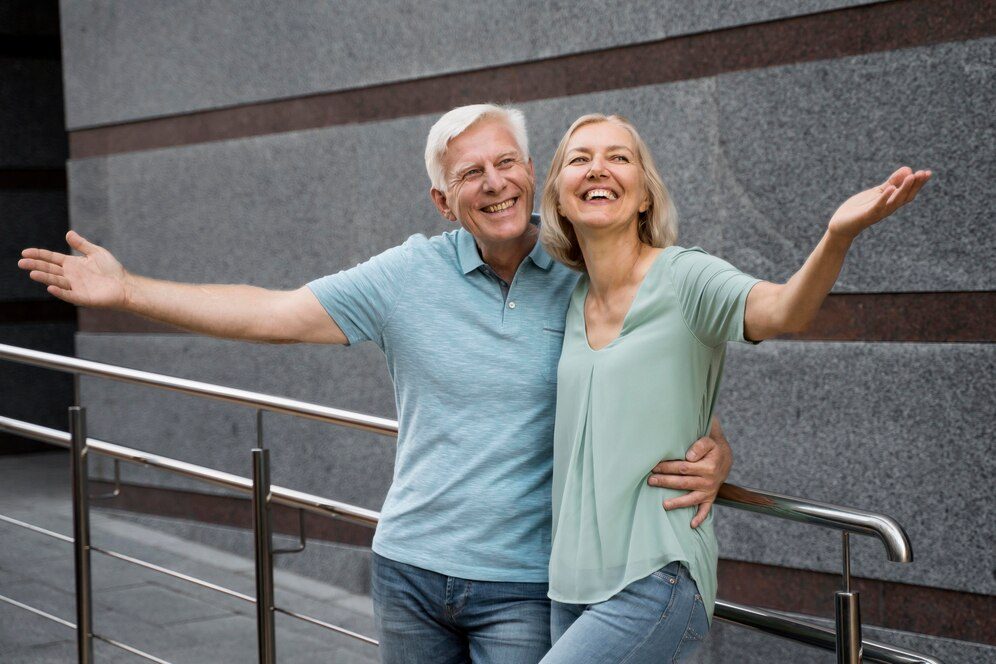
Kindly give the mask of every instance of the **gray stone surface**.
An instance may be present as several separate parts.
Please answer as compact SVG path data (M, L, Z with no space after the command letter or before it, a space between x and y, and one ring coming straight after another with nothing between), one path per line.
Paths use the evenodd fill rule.
M48 297L44 286L30 280L25 272L16 266L21 250L28 247L49 247L64 246L64 237L68 227L67 197L65 191L13 190L0 190L0 224L2 228L0 235L0 297L1 301L43 299Z
M62 98L62 71L58 60L0 58L0 168L61 168L67 155L67 145L65 137Z
M218 3L135 1L124 5L75 0L62 2L61 14L69 128L362 86L574 53L863 4L869 0L769 0L760 3L696 2L637 0L616 6L605 16L604 5L593 1L536 3L519 0L461 3L448 0L414 3L397 0L351 0L333 3L303 1L275 4L260 0Z
M241 600L214 593L94 552L92 556L94 631L175 663L231 662L239 664L256 659L256 632L254 606ZM97 547L119 552L254 596L252 548L240 555L170 534L172 521L182 530L179 520L153 519L145 526L139 518L96 508L91 511L92 543ZM0 594L73 622L75 613L71 546L0 521ZM70 533L68 459L65 454L8 456L0 458L0 514L66 534ZM373 633L370 599L329 583L329 575L307 577L282 568L276 578L277 604L365 634ZM70 629L0 601L0 661L29 663L75 661L75 635ZM376 648L282 616L277 619L277 650L281 661L315 663L333 661L374 663ZM99 642L95 646L96 662L135 662L134 656ZM326 561L327 569L334 569L335 561Z
M993 129L986 110L996 104L990 69L994 39L794 66L686 82L526 104L538 173L544 177L553 149L571 119L589 111L624 111L642 129L672 190L682 220L679 242L699 245L766 279L784 278L806 258L835 207L854 192L878 182L904 161L936 169L937 175L913 206L868 232L855 247L836 290L843 292L989 290L996 288L993 269L996 247L987 200L972 193L985 189L993 171L992 153L974 146L991 143ZM433 233L451 228L430 204L421 156L425 134L435 117L419 117L82 160L71 163L71 216L74 227L111 247L129 267L151 275L186 280L248 281L272 287L295 287L316 276L351 265L418 232ZM898 131L885 131L883 114L897 116Z
M887 563L883 547L872 538L852 537L852 568L855 575L994 595L993 477L996 466L992 456L995 350L993 345L766 342L758 347L735 346L730 349L719 411L737 456L730 482L888 514L905 526L914 547L914 564ZM718 517L717 533L722 557L832 572L839 570L840 537L836 532L776 521L723 508Z

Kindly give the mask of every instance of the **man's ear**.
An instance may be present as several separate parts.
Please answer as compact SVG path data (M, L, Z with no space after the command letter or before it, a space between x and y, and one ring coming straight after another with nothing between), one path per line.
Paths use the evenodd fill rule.
M448 220L454 222L458 220L448 204L447 199L445 194L439 190L434 188L430 188L430 196L441 215Z

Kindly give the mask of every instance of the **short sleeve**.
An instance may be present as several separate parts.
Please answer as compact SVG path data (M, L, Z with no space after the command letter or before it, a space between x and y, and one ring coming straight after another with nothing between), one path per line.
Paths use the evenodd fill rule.
M698 247L688 249L678 248L670 263L671 278L674 285L685 323L700 342L711 348L727 341L746 341L744 334L744 315L747 296L752 287L761 280L743 273L722 259L710 255Z
M408 278L411 262L411 239L402 245L388 250L350 269L311 281L307 286L347 337L350 344L368 340L373 341L383 348L382 331L401 296Z

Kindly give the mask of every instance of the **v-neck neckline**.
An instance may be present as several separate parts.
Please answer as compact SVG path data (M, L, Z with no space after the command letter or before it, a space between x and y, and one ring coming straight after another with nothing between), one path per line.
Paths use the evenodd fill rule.
M655 269L661 258L667 251L669 247L665 247L653 260L641 281L623 319L619 332L611 341L597 349L592 347L588 336L588 326L585 311L587 298L590 292L590 277L586 277L583 296L581 300L581 312L582 330L586 349L593 353L599 353L615 345L624 335L631 315L643 291L648 278Z

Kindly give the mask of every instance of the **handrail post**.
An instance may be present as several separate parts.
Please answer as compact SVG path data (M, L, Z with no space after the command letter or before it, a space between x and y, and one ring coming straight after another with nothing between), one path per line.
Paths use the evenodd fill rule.
M69 423L71 438L71 476L73 508L74 556L76 598L77 634L78 664L92 664L93 660L91 578L90 555L89 503L87 461L87 443L85 409L79 406L71 406L69 410Z
M273 561L269 501L270 495L269 455L266 449L252 449L253 485L252 505L253 511L253 527L255 543L255 568L258 650L260 664L274 664L276 660L275 655L275 627L274 604Z
M843 581L843 589L835 593L836 656L838 664L860 664L863 658L859 592L851 592L850 560L849 551L849 533L845 531L842 535Z

